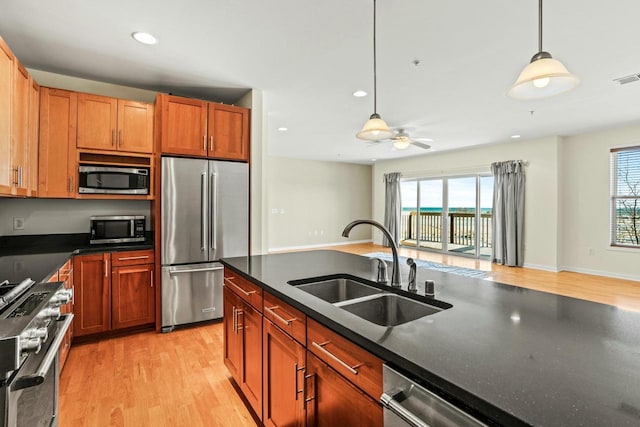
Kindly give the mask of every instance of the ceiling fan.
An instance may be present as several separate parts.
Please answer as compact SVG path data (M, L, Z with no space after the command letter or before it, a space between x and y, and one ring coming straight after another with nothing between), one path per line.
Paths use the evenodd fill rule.
M403 128L395 128L393 136L387 139L383 139L377 142L383 142L392 141L394 148L399 150L403 150L407 148L412 144L423 149L428 150L432 147L427 144L419 141L429 142L433 140L425 137L413 137Z

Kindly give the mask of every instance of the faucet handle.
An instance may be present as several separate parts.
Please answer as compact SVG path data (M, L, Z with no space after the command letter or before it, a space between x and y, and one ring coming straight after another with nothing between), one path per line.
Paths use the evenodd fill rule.
M433 298L435 295L435 282L432 280L426 280L425 283L425 296Z
M388 282L387 265L385 261L383 259L379 258L374 258L374 260L378 261L378 266L377 264L378 269L377 274L377 283L382 284L387 284Z
M416 272L417 266L415 262L412 258L408 258L406 262L408 264L410 268L408 280L408 291L411 292L417 292L416 277Z

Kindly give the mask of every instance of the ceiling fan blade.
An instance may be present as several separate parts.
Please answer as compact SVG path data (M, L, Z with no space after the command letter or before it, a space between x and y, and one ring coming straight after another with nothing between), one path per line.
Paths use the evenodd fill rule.
M427 150L431 149L431 146L427 144L421 143L414 140L412 143L414 145L423 149Z

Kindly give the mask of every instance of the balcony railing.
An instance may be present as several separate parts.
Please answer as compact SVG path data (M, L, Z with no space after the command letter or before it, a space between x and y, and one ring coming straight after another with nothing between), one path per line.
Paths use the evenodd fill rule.
M420 212L420 223L418 228L418 216L416 211L402 212L401 221L401 243L408 241L415 241L441 243L442 239L442 214L438 212ZM465 246L475 246L476 219L474 213L459 213L449 212L448 217L448 239L450 244ZM480 217L479 243L481 248L491 248L492 244L491 233L491 228L492 214L488 213L482 213Z

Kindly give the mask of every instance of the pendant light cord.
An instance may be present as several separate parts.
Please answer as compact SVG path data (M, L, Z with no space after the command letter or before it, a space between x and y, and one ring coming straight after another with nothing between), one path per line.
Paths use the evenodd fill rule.
M539 47L538 52L542 52L542 33L543 29L542 22L542 15L543 11L542 10L543 6L542 4L542 0L539 0L539 40L538 38Z
M374 114L377 114L377 84L376 61L376 0L373 0L374 5L373 10L373 54L374 88Z

